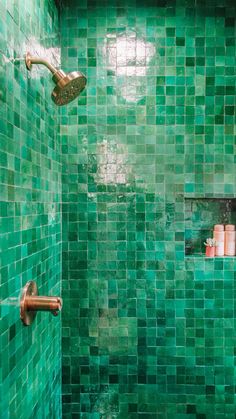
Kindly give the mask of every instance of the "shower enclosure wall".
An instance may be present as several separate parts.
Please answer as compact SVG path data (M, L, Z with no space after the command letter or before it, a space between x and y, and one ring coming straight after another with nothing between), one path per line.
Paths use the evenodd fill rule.
M234 0L177 0L122 0L116 1L64 0L59 11L53 0L0 1L0 179L1 185L0 228L0 348L0 413L4 418L87 419L166 419L178 418L235 419L235 258L205 258L201 252L202 239L210 232L214 223L235 220L236 177L235 172L235 34L236 6ZM88 80L86 88L77 100L59 109L51 100L50 93L53 86L46 68L35 66L28 74L22 55L28 51L67 71L80 70ZM54 319L49 313L39 313L31 327L23 327L19 315L19 293L29 280L36 280L40 295L62 295L62 393L63 415L61 411L61 317Z
M51 88L51 83L46 69L34 69L31 74L27 74L23 54L28 50L52 60L56 65L59 57L59 33L58 12L53 1L26 0L10 1L0 0L0 234L0 346L1 350L0 363L0 417L6 419L19 419L44 418L57 419L61 417L61 347L60 316L55 320L49 313L38 314L32 327L24 327L20 319L19 298L22 287L29 281L34 279L37 283L40 295L61 295L61 175L59 125L58 111L48 94Z
M75 61L88 78L88 87L77 103L62 109L61 131L63 170L63 292L65 307L63 314L63 409L65 418L78 415L82 418L195 418L234 419L236 411L234 350L235 320L234 282L235 278L235 258L207 259L203 256L185 255L185 228L189 226L187 197L194 200L192 221L195 232L209 231L221 216L216 210L221 206L208 198L236 198L235 165L235 28L236 7L234 1L131 1L108 1L66 2L62 15L62 66L68 71Z

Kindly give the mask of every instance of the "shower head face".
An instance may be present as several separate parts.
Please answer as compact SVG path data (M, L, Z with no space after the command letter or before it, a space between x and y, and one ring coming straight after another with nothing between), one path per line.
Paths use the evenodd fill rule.
M51 96L56 105L61 106L65 105L69 103L75 99L84 90L87 81L85 76L79 71L76 71L66 74L62 72L60 73L63 74L62 78L59 74L58 80L56 86L53 91Z

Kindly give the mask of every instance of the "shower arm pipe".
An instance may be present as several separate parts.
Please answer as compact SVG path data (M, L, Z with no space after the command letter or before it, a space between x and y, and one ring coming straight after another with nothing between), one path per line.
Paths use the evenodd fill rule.
M43 65L47 67L53 75L53 79L54 77L56 81L60 80L65 74L62 70L58 70L45 59L35 56L31 56L30 53L27 53L25 57L25 61L27 69L30 71L32 69L32 65L35 64Z

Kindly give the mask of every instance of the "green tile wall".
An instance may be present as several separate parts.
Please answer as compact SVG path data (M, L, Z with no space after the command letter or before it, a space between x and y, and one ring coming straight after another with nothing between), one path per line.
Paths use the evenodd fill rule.
M235 5L233 1L108 1L83 1L66 1L62 16L62 62L67 70L81 69L88 76L88 87L78 100L61 111L61 134L63 162L63 295L65 303L63 317L63 418L198 418L233 419L236 415L234 350L235 304L234 300L235 258L212 260L184 258L184 197L236 197L235 174Z
M55 318L47 313L38 314L35 323L30 327L24 327L19 318L19 295L22 287L29 280L36 280L41 295L60 294L61 264L61 170L58 128L58 111L50 100L50 92L53 85L48 71L43 68L35 67L30 75L26 70L23 57L27 50L35 54L46 56L50 61L55 62L59 52L58 29L58 13L53 0L20 0L12 1L0 0L0 346L1 350L0 365L0 419L32 419L57 419L61 418L60 399L60 360L61 354L60 335L60 318Z
M64 302L63 323L63 410L65 419L77 418L162 419L168 418L234 419L236 412L235 385L235 259L210 259L185 257L185 229L184 198L231 198L236 196L235 167L235 1L171 0L131 0L77 1L64 1L62 16L62 66L68 70L81 69L88 78L87 90L77 100L61 110L61 136L63 160L63 291Z

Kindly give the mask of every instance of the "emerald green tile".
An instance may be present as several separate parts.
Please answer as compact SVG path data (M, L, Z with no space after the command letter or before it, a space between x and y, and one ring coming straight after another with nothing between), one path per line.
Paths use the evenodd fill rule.
M35 67L34 73L28 74L23 61L18 63L26 44L35 53L57 61L59 25L58 12L53 0L23 3L0 0L1 48L0 69L0 134L1 316L0 343L4 353L0 368L1 413L5 417L31 417L60 418L60 319L54 319L45 313L39 314L32 328L23 328L19 319L19 307L8 303L18 297L22 284L35 278L42 293L60 293L61 270L64 305L62 325L63 383L63 418L178 418L193 417L234 419L236 413L234 397L234 286L235 258L206 259L202 256L204 239L211 234L213 224L235 222L235 63L235 5L233 1L213 0L210 4L200 1L104 1L88 0L55 2L60 8L61 62L66 71L80 70L87 75L87 87L77 100L58 110L49 99L52 83L47 71Z
M52 86L47 72L40 73L38 66L29 76L24 63L24 55L28 50L34 54L43 55L50 61L54 60L51 51L56 51L59 46L58 39L59 22L57 9L53 1L49 0L43 3L0 0L1 30L0 42L1 46L0 75L2 90L0 94L0 181L1 185L0 220L1 231L0 246L1 250L0 257L1 272L0 287L0 315L1 319L0 334L1 355L0 366L0 416L6 418L20 418L40 417L61 418L61 410L60 335L60 318L55 321L48 313L39 314L31 328L24 327L20 319L19 300L22 286L29 280L36 280L41 295L60 294L61 266L61 227L60 204L61 200L60 157L60 141L58 133L59 113L51 101L50 94Z
M215 223L234 222L235 175L234 142L235 106L235 46L234 31L235 4L230 0L223 4L216 0L209 4L194 1L160 2L107 1L103 4L90 0L79 5L75 2L65 5L62 14L62 48L63 66L70 71L72 54L77 57L79 66L88 77L88 87L75 108L72 104L65 108L61 117L61 131L63 142L63 179L65 214L63 233L65 250L63 254L63 290L69 312L63 315L64 344L63 355L63 401L64 417L68 419L79 413L81 417L111 416L119 418L175 418L195 417L234 418L236 412L231 391L233 372L225 364L233 365L233 298L234 258L206 259L200 255L204 238L209 236ZM89 199L82 211L77 205L81 191ZM74 297L71 291L78 281L81 285L80 295ZM84 249L76 248L79 239ZM83 183L84 191L77 189Z

